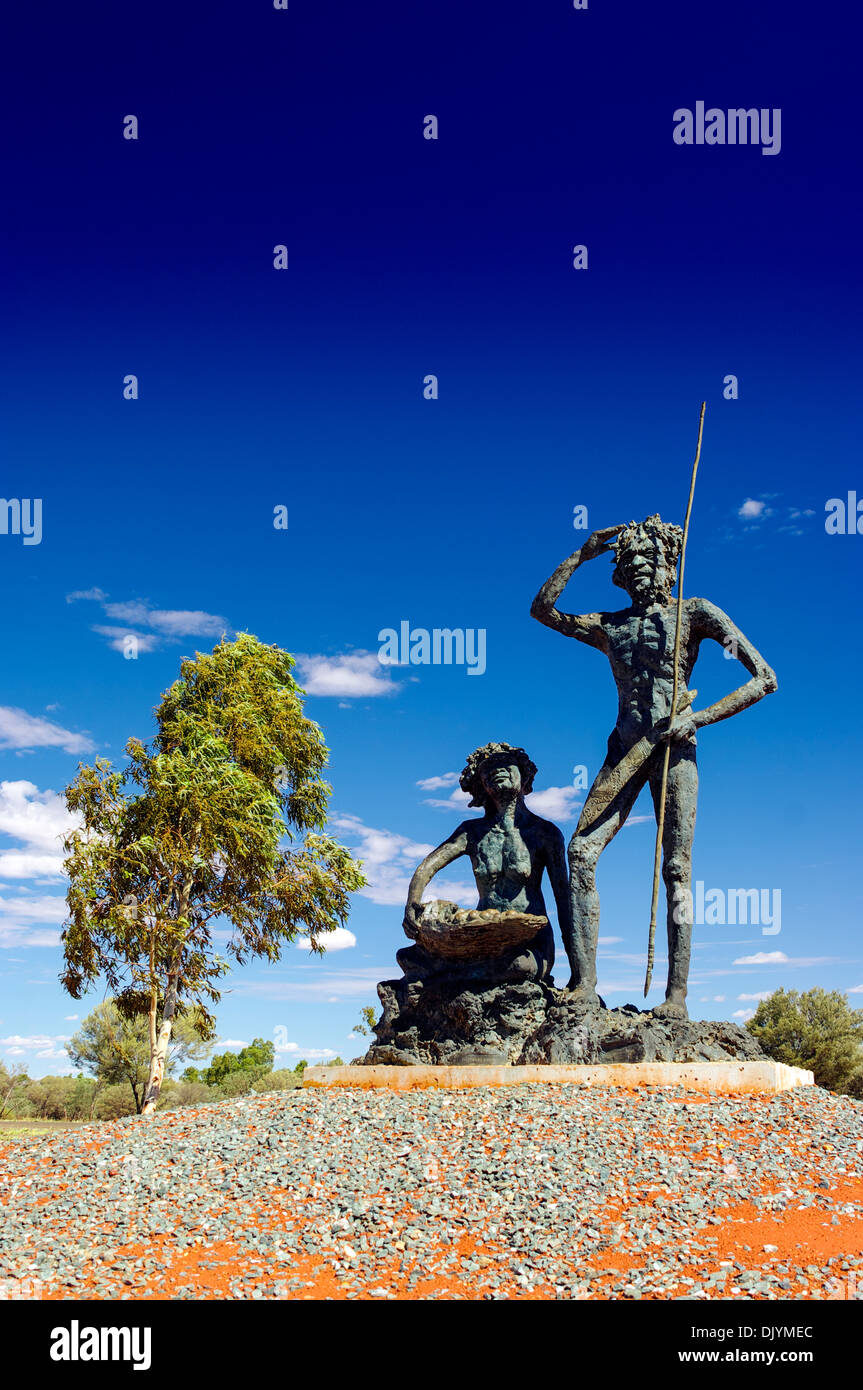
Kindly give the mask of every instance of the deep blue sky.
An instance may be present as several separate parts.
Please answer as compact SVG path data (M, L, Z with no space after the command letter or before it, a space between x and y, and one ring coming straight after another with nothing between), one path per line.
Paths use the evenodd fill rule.
M358 896L348 925L358 941L320 962L291 949L282 965L235 972L219 1015L221 1037L239 1042L284 1028L298 1055L357 1052L349 1030L401 944L399 897L419 855L450 832L462 812L428 805L451 795L416 783L460 770L470 749L495 737L527 746L565 834L574 828L573 766L598 770L616 706L605 658L534 624L527 611L537 587L579 540L571 510L585 503L593 527L659 512L682 521L700 400L709 403L685 586L726 608L778 671L779 694L699 738L702 779L694 872L708 887L781 889L782 933L765 938L758 927L698 927L690 1006L696 1016L738 1016L774 986L860 988L859 646L855 629L863 538L825 535L825 501L859 486L860 272L858 60L844 5L729 4L716 8L599 3L580 13L566 4L291 4L287 12L246 4L44 5L7 25L2 446L4 496L43 498L42 544L0 535L7 665L0 703L49 725L4 715L4 789L0 839L0 1055L39 1071L63 1069L62 1040L97 997L75 1006L56 985L64 886L47 861L60 822L53 801L90 745L117 759L129 734L148 735L151 709L187 654L210 647L225 623L308 657L309 709L328 735L337 832L370 858L375 897ZM613 1004L639 999L653 863L650 824L627 827L602 860L602 990ZM489 669L479 678L453 667L375 673L378 631L400 623L486 628ZM782 152L674 144L673 111L706 105L782 108ZM574 611L623 606L604 559L576 579L563 604ZM708 701L746 674L707 650L693 682ZM95 625L145 634L138 661L125 660ZM571 269L573 244L589 246L589 270ZM290 270L272 269L275 244L288 244ZM140 399L122 399L125 374L138 374ZM440 399L423 400L425 374L439 376ZM421 138L426 114L439 116L440 139ZM725 374L739 377L739 400L722 399ZM276 504L290 508L287 533L271 526ZM121 138L126 114L140 120L137 142ZM109 597L67 602L67 594L94 589Z

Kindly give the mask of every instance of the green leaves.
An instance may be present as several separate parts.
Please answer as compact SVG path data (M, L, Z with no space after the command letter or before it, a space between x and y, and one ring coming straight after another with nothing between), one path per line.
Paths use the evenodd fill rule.
M321 949L318 938L346 920L350 894L366 882L348 851L324 833L330 787L319 778L329 754L319 726L305 717L290 654L242 634L182 663L181 676L164 695L155 712L157 730L151 745L130 739L125 769L117 771L104 758L82 767L66 792L66 804L83 822L65 841L69 912L64 932L64 987L77 999L102 975L126 1016L155 1011L175 980L179 1007L196 1006L204 1027L213 1027L209 1005L219 1002L218 982L229 966L214 950L210 923L222 917L234 928L227 953L240 964L252 955L272 960L301 932L310 934L313 949Z
M83 1021L66 1048L73 1065L91 1073L101 1084L110 1085L125 1083L131 1088L136 1110L140 1111L149 1069L149 1041L147 1023L140 1010L128 1012L120 1009L115 1001L109 1000L97 1006ZM174 1038L168 1066L205 1055L207 1049L196 1014L191 1010L188 1015L178 1020L174 1029Z
M779 989L760 1002L746 1028L756 1037L767 1054L779 1061L812 1070L817 1084L833 1090L859 1096L863 1095L863 1010L852 1009L843 993L814 988L804 993Z

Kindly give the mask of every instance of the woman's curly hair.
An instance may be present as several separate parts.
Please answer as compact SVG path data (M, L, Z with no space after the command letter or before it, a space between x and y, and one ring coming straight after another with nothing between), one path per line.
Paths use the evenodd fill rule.
M460 788L471 795L470 806L487 809L488 795L480 779L481 768L489 759L500 754L506 754L520 769L522 781L521 795L526 796L532 789L537 768L524 749L499 742L485 745L470 754L459 781Z

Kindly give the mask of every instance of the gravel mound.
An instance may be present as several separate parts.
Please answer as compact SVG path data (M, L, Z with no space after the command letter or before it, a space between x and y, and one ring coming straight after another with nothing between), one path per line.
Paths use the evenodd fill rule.
M863 1296L863 1104L811 1087L770 1097L707 1097L677 1089L631 1092L565 1085L412 1092L307 1089L255 1097L0 1144L0 1290L6 1297L139 1298L843 1298Z

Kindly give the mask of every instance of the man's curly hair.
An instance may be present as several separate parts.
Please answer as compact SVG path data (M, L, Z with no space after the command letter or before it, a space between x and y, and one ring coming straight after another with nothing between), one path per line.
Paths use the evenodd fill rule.
M671 575L675 573L682 545L683 535L682 528L670 523L663 522L658 514L653 514L641 522L632 521L620 531L610 543L615 555L616 565L611 580L619 587L625 587L622 577L618 572L617 567L623 561L624 565L628 553L638 553L648 541L658 540L664 550L667 567Z
M521 795L526 796L532 789L537 768L524 749L499 742L485 745L470 754L459 781L460 788L471 795L470 806L487 809L488 795L480 779L481 767L491 758L500 754L506 754L520 769L522 781Z

